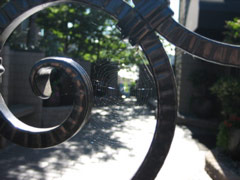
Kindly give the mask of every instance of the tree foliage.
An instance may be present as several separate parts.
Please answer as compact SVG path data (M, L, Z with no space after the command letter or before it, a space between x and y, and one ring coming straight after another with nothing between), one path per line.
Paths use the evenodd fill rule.
M221 105L222 110L221 114L222 114L223 121L220 123L219 128L219 132L218 132L216 145L224 150L228 150L230 137L230 133L233 129L240 128L240 112L239 108L240 104L240 83L239 79L228 74L227 76L222 77L217 81L215 83L210 89L213 94L218 98ZM233 44L240 44L240 19L238 18L234 18L234 19L230 21L226 21L226 22L225 26L226 30L224 33L225 38L224 39L225 42ZM236 73L234 73L234 76L236 76ZM231 72L236 72L235 70Z
M11 48L16 50L39 51L44 52L48 56L61 56L70 57L74 59L83 60L94 62L101 60L115 62L120 65L137 64L142 63L141 59L141 51L136 52L136 48L133 48L126 40L122 40L120 31L117 29L115 20L107 14L102 11L95 9L72 3L65 3L60 5L51 7L48 8L29 18L19 26L9 39L7 43ZM31 39L35 39L35 42L31 42ZM21 28L24 24L25 29ZM33 37L34 35L38 37Z
M40 48L44 50L47 55L54 55L69 56L73 58L81 58L85 60L93 62L99 60L110 60L122 64L137 63L140 57L138 53L128 43L121 40L121 35L115 26L116 22L108 15L95 9L87 8L89 7L78 6L75 4L63 4L63 5L52 7L40 13L37 18L36 22L42 30L43 34L40 43Z
M224 33L225 37L224 41L228 43L237 44L239 44L240 42L240 20L239 18L235 18L231 21L226 21L226 26L225 24L226 31Z

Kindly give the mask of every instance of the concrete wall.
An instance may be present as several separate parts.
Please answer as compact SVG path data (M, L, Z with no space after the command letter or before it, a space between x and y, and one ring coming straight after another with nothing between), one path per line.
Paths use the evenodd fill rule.
M22 117L22 120L27 123L32 125L39 126L40 124L41 115L42 101L34 95L31 89L29 82L29 75L32 67L36 62L44 57L44 53L24 52L11 51L8 47L5 47L2 52L3 61L3 65L5 68L5 72L2 78L1 90L4 98L6 102L9 107L18 105L25 106L23 105L34 107L34 112L25 117Z

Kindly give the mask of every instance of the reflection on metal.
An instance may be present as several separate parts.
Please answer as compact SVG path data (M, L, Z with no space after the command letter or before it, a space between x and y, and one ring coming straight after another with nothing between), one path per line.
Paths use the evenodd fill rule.
M0 76L2 76L2 75L5 71L5 69L2 64L2 58L0 58Z
M98 8L108 13L118 20L118 26L122 33L123 38L128 38L132 44L141 46L148 60L153 73L157 88L158 98L158 105L157 124L152 142L144 161L132 179L154 179L164 162L169 150L174 133L177 108L176 91L176 87L173 73L167 56L158 37L154 34L157 32L169 41L179 47L191 54L199 57L210 62L232 66L240 66L240 54L239 47L216 42L196 34L187 30L172 19L173 13L169 7L169 0L133 0L135 7L133 8L121 0L70 0L73 2L79 3ZM34 66L30 76L30 80L34 93L43 98L47 98L51 92L51 88L48 87L48 83L52 68L59 68L65 71L72 78L76 87L75 98L76 103L71 114L63 123L56 127L45 129L31 127L21 122L10 113L2 97L0 107L0 132L3 136L16 143L24 146L38 148L49 147L62 142L74 135L86 122L91 109L92 86L86 72L76 63L68 59L54 58L49 58L41 61ZM6 40L16 27L25 19L31 15L48 7L61 3L71 1L65 0L57 0L53 1L39 0L11 0L5 6L0 9L0 48L2 48ZM42 90L48 88L48 92Z
M30 82L32 89L35 94L41 98L47 98L46 94L44 94L45 88L48 83L48 79L50 79L51 73L48 73L49 68L53 68L61 70L65 72L70 77L71 77L74 88L73 87L74 101L74 105L70 114L63 123L55 127L49 128L36 128L25 124L16 118L9 110L5 104L3 99L1 96L0 111L1 111L0 115L1 117L0 122L1 126L0 131L2 135L11 141L15 143L26 147L39 148L44 148L48 147L53 146L70 138L82 128L87 121L92 105L92 97L93 89L89 78L87 74L83 68L77 63L71 59L63 58L49 57L42 60L35 64L30 75ZM42 69L48 67L47 73L42 74Z

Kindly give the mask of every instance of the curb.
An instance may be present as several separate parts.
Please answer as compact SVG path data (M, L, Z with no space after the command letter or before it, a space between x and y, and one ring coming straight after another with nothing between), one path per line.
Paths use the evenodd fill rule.
M240 176L239 176L225 165L224 165L223 161L220 160L217 155L217 152L209 150L206 154L205 159L205 169L206 171L213 180L240 180Z

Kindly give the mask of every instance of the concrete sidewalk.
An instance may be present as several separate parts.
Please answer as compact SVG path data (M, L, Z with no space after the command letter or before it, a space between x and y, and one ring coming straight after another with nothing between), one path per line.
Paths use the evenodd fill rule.
M91 159L86 157L82 158L76 152L78 152L77 148L70 142L69 142L52 149L44 150L43 151L27 149L15 146L14 145L4 150L0 153L0 179L4 180L7 179L17 180L42 179L46 180L51 179L100 179L99 176L103 179L123 179L130 173L125 173L121 171L122 166L129 166L127 160L124 165L123 162L116 162L116 160L111 160L107 163L96 160L96 162L88 164ZM170 152L162 169L156 179L159 180L171 180L175 179L182 180L211 180L204 170L205 162L204 151L200 151L196 144L193 140L184 137L184 132L182 128L177 127L175 137ZM128 151L120 152L128 155ZM120 173L116 173L114 169L118 169ZM105 177L102 173L106 172L108 173ZM86 166L81 161L85 162Z
M191 139L191 135L190 137L187 128L183 128L177 127L171 148L167 158L163 167L159 173L156 179L159 180L211 180L211 179L208 175L204 169L205 167L205 155L207 151L204 147L202 148L195 140Z
M34 150L11 145L0 151L0 179L3 180L56 180L62 180L66 179L77 180L81 179L92 180L98 179L103 180L122 180L131 178L143 160L149 148L153 134L156 122L154 118L154 113L150 112L146 107L133 105L121 106L103 107L93 110L94 117L86 127L72 139L64 143L53 148L42 150ZM171 150L164 166L156 179L167 180L210 180L204 169L205 158L204 151L199 150L197 144L187 136L187 131L177 126Z

